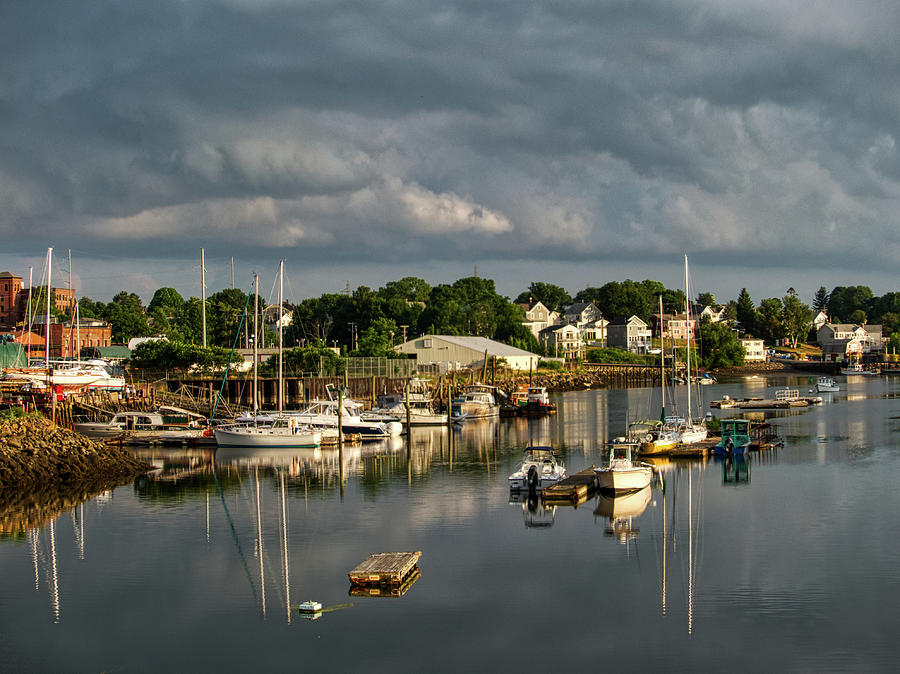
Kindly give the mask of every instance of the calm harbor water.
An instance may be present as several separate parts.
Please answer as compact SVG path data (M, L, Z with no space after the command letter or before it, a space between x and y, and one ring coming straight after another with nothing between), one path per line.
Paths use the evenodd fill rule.
M446 430L415 430L409 450L405 441L346 449L342 466L335 450L257 456L182 450L141 452L163 470L93 499L39 529L0 538L0 670L106 672L291 670L358 671L474 671L581 666L635 670L718 671L896 671L894 627L900 598L900 543L896 524L900 495L895 486L900 460L900 378L840 379L842 390L812 409L768 413L786 444L737 466L715 461L660 462L662 481L630 499L593 499L577 507L540 508L512 502L505 482L529 442L556 446L571 473L603 460L602 443L621 433L627 420L655 414L660 401L649 389L572 392L555 397L561 411L555 418L472 423L456 431L452 454ZM421 575L401 597L350 596L347 572L374 551L422 550ZM810 388L807 379L769 378L704 386L703 397L770 395L772 383ZM289 609L310 598L332 609L311 622Z

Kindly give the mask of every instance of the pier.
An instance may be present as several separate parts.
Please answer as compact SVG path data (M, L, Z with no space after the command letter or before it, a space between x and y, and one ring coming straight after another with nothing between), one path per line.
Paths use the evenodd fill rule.
M585 502L597 492L598 482L593 465L588 468L567 477L556 484L542 490L542 499L545 504L560 505L572 505L576 507Z

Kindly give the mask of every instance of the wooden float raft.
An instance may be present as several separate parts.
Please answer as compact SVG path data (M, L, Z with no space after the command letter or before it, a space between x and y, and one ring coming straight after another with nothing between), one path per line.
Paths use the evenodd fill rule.
M555 484L542 490L542 499L544 503L579 505L584 502L596 492L598 484L597 477L592 466L568 477Z
M401 586L413 575L418 573L417 563L421 555L421 550L412 552L386 552L373 554L348 573L352 586Z

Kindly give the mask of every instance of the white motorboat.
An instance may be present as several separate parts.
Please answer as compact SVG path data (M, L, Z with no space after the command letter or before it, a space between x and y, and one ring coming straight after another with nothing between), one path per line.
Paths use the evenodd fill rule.
M871 376L880 375L880 370L864 368L861 363L853 363L848 366L841 369L841 374L850 376L857 375Z
M346 435L357 435L363 439L379 439L392 437L402 434L402 423L398 421L389 421L367 420L362 417L362 404L349 399L343 399L339 405L338 400L313 400L305 410L286 413L298 419L303 423L317 430L326 429L338 429L338 414L339 408L341 415L341 430Z
M4 378L10 380L21 380L29 382L34 388L45 388L49 380L50 387L62 386L65 390L80 389L122 391L125 387L125 380L120 377L113 377L104 365L98 363L78 362L52 362L48 365L14 368L5 368L4 373Z
M539 491L558 482L566 477L566 470L564 466L557 462L552 447L530 447L525 450L521 465L508 479L510 490L518 490Z
M201 442L207 437L205 433L206 429L202 417L178 408L162 408L153 412L130 411L117 413L108 422L84 422L74 424L74 430L90 438L98 439L111 438L127 435L130 442L145 444L181 444Z
M632 461L632 444L628 443L612 445L610 449L609 461L607 466L595 468L594 471L598 479L598 488L606 490L611 490L619 492L634 491L642 489L650 484L653 468L650 464Z
M835 383L834 379L830 377L819 377L816 384L816 390L819 392L836 392L840 390L839 385Z
M407 401L409 405L409 424L416 426L448 425L447 415L437 412L434 408L430 393L428 380L414 378L409 380L407 391L395 393L378 395L378 407L371 410L366 414L377 413L387 417L392 417L404 424L407 422Z
M467 386L461 397L452 401L453 417L464 417L468 419L488 418L499 416L499 405L496 400L495 393L495 387L483 384L478 383Z

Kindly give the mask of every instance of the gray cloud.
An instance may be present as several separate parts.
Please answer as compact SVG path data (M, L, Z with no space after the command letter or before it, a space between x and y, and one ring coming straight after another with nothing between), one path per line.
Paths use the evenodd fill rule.
M748 271L773 265L821 275L815 286L849 282L820 272L836 265L885 273L894 268L898 246L900 167L895 135L900 113L896 82L900 52L893 30L900 24L900 7L881 1L796 6L772 1L695 0L546 3L213 1L163 2L6 3L0 15L0 231L10 244L5 254L34 254L42 245L88 249L102 256L180 258L205 245L212 255L344 264L417 260L467 266L475 260L539 260L556 264L560 279L572 275L564 266L633 262L635 279L655 276L646 266L687 251L718 263L730 256Z

